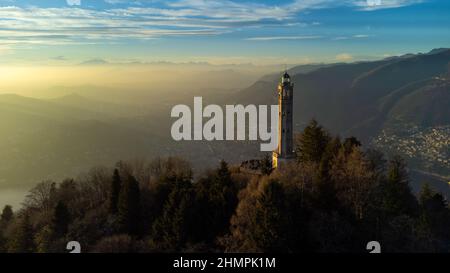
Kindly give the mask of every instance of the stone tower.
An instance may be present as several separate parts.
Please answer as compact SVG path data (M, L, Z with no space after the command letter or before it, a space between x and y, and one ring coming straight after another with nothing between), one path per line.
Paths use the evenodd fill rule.
M279 107L278 128L278 145L277 149L273 153L273 168L277 168L284 163L294 160L295 158L293 142L293 89L294 85L291 81L289 74L285 72L281 79L281 83L279 83L278 88L278 103Z

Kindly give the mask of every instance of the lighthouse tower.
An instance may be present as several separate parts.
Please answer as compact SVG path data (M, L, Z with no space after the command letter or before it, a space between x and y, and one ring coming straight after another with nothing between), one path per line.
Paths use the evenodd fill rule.
M279 107L278 128L278 145L277 149L273 153L273 168L277 168L283 164L295 159L295 156L293 144L293 88L294 86L288 73L286 71L281 79L281 81L278 86L278 103Z

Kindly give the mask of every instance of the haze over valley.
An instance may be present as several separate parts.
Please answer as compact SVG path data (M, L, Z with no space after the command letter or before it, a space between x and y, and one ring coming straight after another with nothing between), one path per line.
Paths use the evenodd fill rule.
M257 142L174 142L170 135L170 128L174 120L170 118L170 109L177 104L192 105L194 96L203 96L204 104L276 104L276 86L283 66L184 64L107 64L103 63L66 67L26 68L41 74L59 72L17 84L10 94L5 92L14 79L2 81L0 98L0 195L1 205L8 203L17 207L27 191L40 181L48 179L59 180L80 175L94 166L111 166L120 160L140 160L163 156L180 156L192 161L196 170L216 166L222 158L236 165L248 159L263 157ZM425 180L449 196L448 182L450 174L449 156L450 122L450 82L449 77L450 49L437 49L427 53L412 54L373 61L342 63L312 64L288 67L295 84L295 103L294 123L298 133L313 117L333 134L339 134L343 137L354 135L364 143L392 155L399 153L409 161L415 191ZM94 73L88 82L82 73Z

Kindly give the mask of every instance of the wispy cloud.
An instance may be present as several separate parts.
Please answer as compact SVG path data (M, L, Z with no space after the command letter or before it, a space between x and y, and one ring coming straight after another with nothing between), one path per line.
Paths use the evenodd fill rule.
M149 0L132 1L114 0L103 0L111 5L106 10L83 6L84 2L77 0L65 0L69 6L45 8L36 6L0 6L0 45L46 44L53 45L104 42L120 39L139 39L144 40L172 36L192 36L219 35L235 31L242 28L267 26L290 27L300 24L299 13L306 10L321 9L339 6L346 6L362 10L371 10L400 7L418 3L423 0L346 0L342 1L328 0L294 0L289 3L281 5L275 3L269 4L264 4L254 1L241 2L226 0L180 0L168 2ZM321 38L318 36L273 36L247 38L254 41L273 40L296 40ZM16 4L18 1L6 1L8 5Z
M358 7L359 9L367 11L372 11L381 9L385 9L398 8L412 5L421 3L427 1L425 0L364 0L366 1L363 0L359 1L352 1L354 5Z
M339 41L353 39L362 39L371 37L371 35L365 34L355 34L357 35L347 36L340 36L332 38L333 41Z
M178 20L171 16L163 16L152 14L136 9L102 11L77 8L23 8L10 6L12 7L0 7L0 44L62 44L86 42L91 42L97 40L111 40L121 38L148 39L159 37L179 35L212 35L226 32L221 26L203 25L194 20Z
M319 39L323 37L321 36L272 36L270 37L254 37L248 38L245 40L254 41L264 41L283 40L304 40Z

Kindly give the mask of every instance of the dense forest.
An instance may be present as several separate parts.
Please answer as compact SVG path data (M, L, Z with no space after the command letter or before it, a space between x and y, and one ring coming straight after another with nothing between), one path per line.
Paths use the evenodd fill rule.
M45 181L31 189L20 210L14 211L8 205L2 210L0 224L0 252L27 253L67 252L66 245L69 241L79 241L83 252L314 252L366 252L365 245L370 241L380 241L383 252L450 252L450 209L444 197L425 184L419 196L414 196L409 187L407 167L400 157L386 158L378 151L364 149L356 138L341 139L332 136L313 120L296 138L297 162L272 171L269 155L258 161L256 172L222 162L217 168L195 176L188 161L178 158L157 158L149 162L141 160L118 162L114 168L94 168L76 179L66 179L60 183Z

